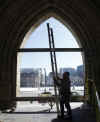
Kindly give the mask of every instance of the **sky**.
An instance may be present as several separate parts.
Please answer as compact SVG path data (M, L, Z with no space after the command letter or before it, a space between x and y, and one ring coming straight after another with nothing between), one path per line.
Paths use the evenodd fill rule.
M52 17L45 21L34 30L29 37L26 42L23 48L49 48L48 35L47 28L47 24L48 22L53 29L53 30L55 45L56 48L79 48L79 46L75 38L67 27L66 27L59 21ZM50 53L38 52L34 52L30 53L18 53L21 54L20 67L23 68L46 68L46 71L49 72L51 71ZM77 66L83 64L82 57L80 52L57 52L56 55L57 61L57 65L58 69L61 68L66 67L70 67L77 68Z

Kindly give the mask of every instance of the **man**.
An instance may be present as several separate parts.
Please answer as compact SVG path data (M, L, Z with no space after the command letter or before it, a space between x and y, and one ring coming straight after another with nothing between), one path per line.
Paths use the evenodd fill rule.
M63 73L63 77L61 80L59 77L54 79L55 84L59 87L60 102L61 116L61 118L64 118L64 105L66 107L67 111L68 117L72 117L72 114L70 104L69 105L70 99L70 93L71 95L70 88L70 80L69 76L70 76L69 72L65 72Z

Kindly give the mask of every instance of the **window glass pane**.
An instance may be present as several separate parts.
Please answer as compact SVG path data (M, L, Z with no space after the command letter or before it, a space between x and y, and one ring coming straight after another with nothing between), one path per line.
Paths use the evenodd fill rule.
M65 67L71 67L76 69L77 67L78 66L83 64L82 57L81 53L79 52L56 52L56 55L58 68Z
M82 56L80 52L58 52L60 53L56 53L57 63L58 68L60 76L62 76L63 73L67 71L70 72L71 85L71 89L72 95L78 96L82 95L83 97L84 93L84 68L82 58Z
M50 54L48 53L31 53L27 52L29 53L18 53L18 59L20 59L18 63L19 65L18 67L19 69L17 73L18 74L20 74L20 78L18 78L20 81L20 88L19 92L20 92L18 96L23 97L29 97L33 96L35 97L39 95L39 93L44 91L46 86L50 86L51 88L51 84L53 88L53 80L51 77L49 80L47 76L51 74L51 69ZM50 89L46 88L47 91ZM27 92L24 92L25 91Z
M50 59L50 55L47 51L47 53L37 52L38 53L30 52L32 53L28 52L26 53L20 53L21 55L21 62L20 67L23 68L46 68L47 71L51 71Z
M49 90L49 86L51 90L52 88L52 94L54 94L53 86L53 77L51 68L51 64L50 53L41 53L43 52L35 53L31 53L27 52L29 53L18 53L19 63L19 67L18 65L19 70L18 74L20 74L20 92L19 96L25 97L26 96L35 96L39 95L39 92L44 91L46 86L47 87L46 90L49 91ZM56 54L58 70L58 74L62 79L62 76L63 72L68 71L70 72L71 84L72 85L71 87L72 93L74 90L75 94L77 91L80 92L82 90L81 95L83 95L84 78L84 74L82 58L81 53L71 52L57 52ZM32 93L29 92L25 93L21 91L24 91L21 89L26 88L32 89L31 90ZM33 89L37 91L32 92ZM77 89L81 89L81 90L77 90Z
M79 45L78 45L76 40L70 31L59 21L52 17L42 23L39 27L36 28L34 32L31 33L28 39L23 42L24 44L25 42L24 46L22 46L23 44L21 46L21 48L47 48L49 47L48 38L47 23L50 23L50 27L52 27L53 28L55 45L56 48L79 48Z

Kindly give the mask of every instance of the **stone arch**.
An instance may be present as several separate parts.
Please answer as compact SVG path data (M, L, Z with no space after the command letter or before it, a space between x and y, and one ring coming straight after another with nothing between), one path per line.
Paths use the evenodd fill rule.
M33 26L34 29L38 27L36 26L39 26L39 24L48 18L52 16L59 20L60 21L68 28L69 28L69 29L78 40L82 48L83 47L85 49L89 48L91 47L87 40L91 40L91 39L87 30L84 24L85 23L81 23L81 20L79 16L79 22L78 20L76 24L74 21L75 18L74 17L72 18L67 15L67 12L65 15L64 11L63 13L61 9L60 11L59 8L49 7L48 8L41 10L42 11L38 13L34 16L28 15L27 19L28 18L29 19L24 20L24 18L20 18L18 22L16 24L14 31L16 31L17 32L13 43L12 44L13 47L15 44L15 49L19 48L20 45L23 40L23 39L28 31L29 31L32 26ZM20 26L23 20L24 22L25 23L21 26ZM13 33L10 35L14 35ZM84 43L83 41L84 39Z
M3 49L3 54L5 54L7 61L5 63L7 67L3 66L4 70L7 68L10 73L9 76L9 78L14 85L16 85L15 80L16 82L16 59L17 61L16 51L20 46L22 41L26 34L32 26L36 27L41 23L40 19L42 18L42 22L47 17L49 17L45 15L49 15L50 17L50 14L57 17L57 19L61 21L61 22L66 25L67 23L72 30L75 35L76 39L78 37L83 48L86 54L90 48L95 49L95 46L93 41L93 37L90 32L89 27L87 22L86 22L88 19L84 10L83 9L84 6L80 5L79 7L76 3L71 4L70 0L69 2L63 1L66 3L61 3L61 4L55 0L49 1L50 0L44 1L46 0L39 2L34 1L36 2L36 6L32 7L31 2L32 4L32 0L30 3L24 4L24 2L21 4L16 3L16 8L14 9L14 4L12 1L12 5L7 8L10 12L4 14L8 17L8 20L6 21L5 19L5 27L4 25L5 29L7 25L10 25L6 28L9 30L9 34L6 36L7 40L7 42L3 41L6 42L1 45L6 48L2 48L1 53ZM88 66L88 56L85 55L85 61L87 64L87 68ZM19 8L22 8L20 7L24 8L24 11L22 12L19 11ZM11 18L10 18L6 15L9 13ZM13 9L16 13L14 16L13 12ZM16 87L11 88L14 90L15 88ZM76 7L76 5L77 6L77 10ZM5 60L5 59L6 58L2 59ZM90 61L91 63L91 58ZM14 94L13 97L15 94L14 92ZM6 22L8 21L8 23ZM10 26L10 30L9 28Z
M30 29L26 34L22 42L20 43L23 43L21 47L22 48L24 47L24 44L28 38L31 34L33 32L34 32L37 27L43 22L52 17L59 21L60 22L67 28L68 28L70 32L71 32L74 37L75 39L76 37L76 40L80 48L82 47L81 43L78 37L71 27L69 26L67 22L62 19L61 16L57 16L59 15L54 12L49 12L47 13L45 14L47 15L42 16L41 19L36 22ZM20 49L20 46L18 46L19 47ZM24 41L25 41L25 42L24 43Z

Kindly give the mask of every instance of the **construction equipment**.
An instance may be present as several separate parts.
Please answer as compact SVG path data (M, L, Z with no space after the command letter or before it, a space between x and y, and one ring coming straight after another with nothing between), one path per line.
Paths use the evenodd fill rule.
M55 50L55 45L54 41L53 30L49 25L49 23L47 23L48 35L49 40L48 38L49 42L50 53L51 63L51 64L53 76L54 77L52 78L57 77L58 74L57 69L56 55ZM54 82L54 88L55 96L55 100L57 109L57 113L58 117L60 116L60 112L59 103L59 94L58 93L60 92L57 92L57 88Z

